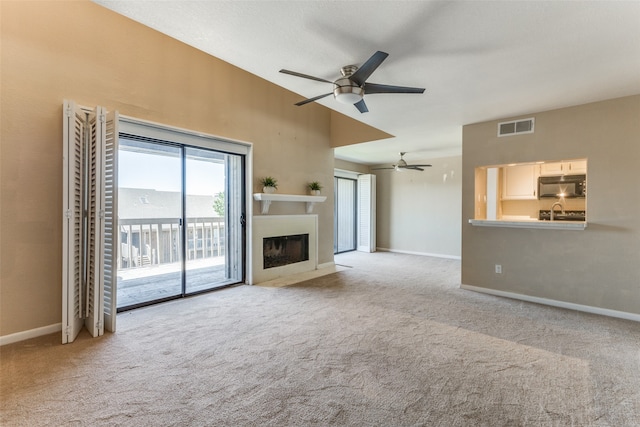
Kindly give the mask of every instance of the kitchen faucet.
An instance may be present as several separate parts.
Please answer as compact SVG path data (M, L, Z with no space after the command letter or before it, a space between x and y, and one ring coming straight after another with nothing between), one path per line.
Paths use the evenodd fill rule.
M554 219L554 208L557 206L559 206L561 210L561 214L564 214L564 208L561 202L560 203L559 201L552 204L550 212L550 220L553 221Z

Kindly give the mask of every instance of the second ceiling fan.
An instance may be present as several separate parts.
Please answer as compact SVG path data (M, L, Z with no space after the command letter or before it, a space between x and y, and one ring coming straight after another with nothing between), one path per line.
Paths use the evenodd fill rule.
M426 89L421 88L385 85L365 82L369 77L387 57L388 53L377 51L360 67L353 65L345 66L341 68L341 72L342 76L333 82L325 79L304 74L284 69L279 70L283 73L295 76L322 82L333 84L334 88L332 92L327 93L298 102L294 105L300 106L323 98L333 94L335 99L344 104L353 104L362 114L369 111L363 97L365 95L389 93L407 93L422 94Z
M424 171L424 167L430 167L433 165L427 164L409 164L402 158L407 152L400 152L400 158L397 164L394 164L390 167L372 168L372 170L377 170L392 169L396 171L401 171L406 169L411 170Z

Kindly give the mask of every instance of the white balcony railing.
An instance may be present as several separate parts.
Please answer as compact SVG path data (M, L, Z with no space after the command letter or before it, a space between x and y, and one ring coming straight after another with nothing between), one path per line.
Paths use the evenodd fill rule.
M119 233L120 253L118 264L118 269L129 269L155 265L170 264L181 260L181 241L180 218L143 218L141 219L119 219ZM188 260L204 259L224 256L225 240L225 217L208 217L206 218L187 218L186 225L187 229L186 238L186 256Z

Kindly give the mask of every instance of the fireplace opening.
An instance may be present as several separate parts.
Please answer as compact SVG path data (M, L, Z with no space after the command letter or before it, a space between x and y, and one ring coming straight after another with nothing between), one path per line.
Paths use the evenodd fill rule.
M267 237L263 238L263 268L266 269L310 260L309 259L309 234L294 235L271 237Z

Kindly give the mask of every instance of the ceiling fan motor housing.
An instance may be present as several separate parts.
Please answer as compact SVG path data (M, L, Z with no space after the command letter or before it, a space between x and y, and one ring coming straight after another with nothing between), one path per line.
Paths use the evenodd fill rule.
M346 104L354 104L363 99L364 94L364 90L350 79L350 76L354 74L358 70L358 66L354 65L348 65L341 68L341 73L343 77L334 82L334 98L340 102Z

